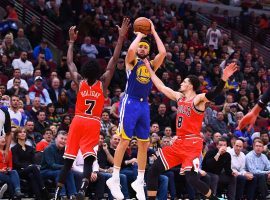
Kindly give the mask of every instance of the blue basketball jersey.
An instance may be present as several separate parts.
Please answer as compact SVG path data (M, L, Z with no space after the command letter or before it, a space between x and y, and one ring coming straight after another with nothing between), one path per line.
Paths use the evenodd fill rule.
M152 87L152 81L150 77L150 74L145 64L141 59L137 58L136 61L135 65L132 70L127 70L127 83L126 87L125 92L130 97L147 99Z

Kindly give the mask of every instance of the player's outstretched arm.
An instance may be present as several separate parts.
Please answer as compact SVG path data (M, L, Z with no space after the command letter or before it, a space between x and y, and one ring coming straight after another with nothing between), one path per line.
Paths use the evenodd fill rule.
M81 79L82 79L80 74L79 74L76 66L73 61L73 53L74 43L76 40L78 35L78 31L75 31L76 27L77 26L72 26L69 30L69 36L70 40L69 41L69 45L67 55L67 63L71 76L71 78L76 84L78 88L79 84L79 83Z
M147 36L145 35L144 34L140 32L136 32L135 34L137 35L135 39L131 44L127 52L127 54L125 58L125 63L127 71L128 70L132 69L136 56L136 53L139 43L143 37Z
M241 119L237 128L241 130L242 129L248 126L248 130L250 130L253 126L254 125L259 114L262 109L267 105L270 100L270 87L268 87L267 91L264 93L258 101L258 103L254 106L250 112Z
M206 93L199 94L194 100L194 105L196 106L202 102L205 103L210 101L214 101L217 96L223 91L225 84L231 75L232 76L237 70L237 65L234 63L230 63L223 71L223 73L220 81L216 87L213 91L210 91Z
M163 62L163 61L166 56L166 49L163 43L157 33L153 24L151 20L148 21L151 23L151 33L154 37L158 48L159 53L156 55L153 61L154 71L156 71L160 66Z
M124 18L122 22L122 23L121 27L117 26L118 28L119 34L117 42L113 55L110 59L105 72L102 76L100 80L103 82L103 89L105 97L107 95L106 92L112 78L115 71L115 67L118 61L122 47L124 41L129 27L130 26L130 22L129 18Z
M166 96L172 100L176 100L174 101L180 100L178 99L184 96L179 92L176 92L174 91L170 88L165 86L163 82L157 77L155 73L152 69L148 60L146 59L144 59L144 62L150 74L152 80L155 85L160 92L161 92Z

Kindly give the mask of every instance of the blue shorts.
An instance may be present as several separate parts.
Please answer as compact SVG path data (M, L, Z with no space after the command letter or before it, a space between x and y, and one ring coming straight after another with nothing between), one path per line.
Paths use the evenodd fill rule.
M149 105L147 99L145 100L128 97L128 95L125 95L122 99L120 103L120 119L119 126L117 132L117 134L121 136L122 138L130 140L132 137L136 137L138 140L147 141L149 140L150 126L150 112Z

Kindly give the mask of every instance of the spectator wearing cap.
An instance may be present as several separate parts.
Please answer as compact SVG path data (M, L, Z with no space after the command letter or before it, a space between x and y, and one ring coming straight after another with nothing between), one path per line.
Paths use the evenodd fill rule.
M8 81L7 84L7 89L11 89L13 87L14 79L15 78L20 79L21 83L20 81L20 87L21 87L28 91L29 88L27 82L23 79L21 77L21 71L18 67L17 69L14 69L13 72L13 78Z
M246 155L242 152L244 143L241 139L237 139L232 149L231 149L227 152L230 153L231 157L231 167L235 176L237 180L236 194L235 199L238 200L242 199L244 192L245 186L247 186L247 199L249 200L253 200L254 198L255 191L257 179L253 175L252 173L246 171L245 168Z
M45 60L48 61L53 61L53 58L51 50L48 48L48 44L46 40L43 39L40 44L41 45L36 46L33 51L33 55L35 60L39 59L38 58L38 56L41 52L42 53L45 55Z
M29 96L31 101L33 101L35 97L40 97L40 100L41 104L46 105L53 102L51 100L47 89L43 88L42 84L43 78L41 76L37 76L36 78L35 76L35 81L34 85L32 85L29 89Z
M34 72L33 77L29 78L27 82L29 87L32 87L30 86L34 85L35 81L35 78L42 75L41 70L42 69L36 68L35 68ZM49 89L49 87L47 83L46 79L43 78L42 82L42 86L47 89Z
M13 60L12 65L15 68L13 69L17 69L17 68L21 70L21 72L22 76L27 77L29 77L33 75L33 70L34 70L32 62L31 63L28 59L27 61L27 52L23 51L22 51L20 55L20 58L16 59Z

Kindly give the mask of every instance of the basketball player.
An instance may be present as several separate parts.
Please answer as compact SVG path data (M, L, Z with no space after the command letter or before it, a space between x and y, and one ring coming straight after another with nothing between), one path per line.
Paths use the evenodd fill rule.
M77 72L77 68L73 62L73 46L78 34L74 26L70 28L69 33L70 40L67 57L67 62L72 79L78 87L77 101L76 104L75 116L70 126L67 141L66 149L64 155L65 160L63 169L62 168L56 190L55 199L59 198L59 194L61 189L64 185L67 175L70 170L80 148L83 155L84 161L84 167L82 184L79 190L77 197L78 200L84 199L85 193L89 183L89 179L92 172L92 164L96 157L96 155L93 149L99 143L100 123L100 118L104 103L104 96L106 96L106 92L115 70L115 66L118 60L121 50L129 25L129 19L124 17L121 28L118 27L119 31L119 37L112 57L109 62L105 73L101 77L98 81L99 73L99 64L93 59L92 59L82 66L81 75Z
M126 71L128 80L126 85L125 94L121 100L120 115L120 120L117 132L121 137L120 142L115 152L114 159L114 167L112 177L106 182L114 198L119 199L125 199L120 189L120 181L119 174L123 156L127 148L132 137L136 137L138 141L138 152L137 156L138 170L138 175L136 180L131 185L136 192L136 197L140 200L145 200L144 185L144 177L147 155L147 151L149 144L150 120L150 115L148 101L148 96L152 87L152 82L148 71L143 60L149 56L150 46L147 40L142 39L145 35L141 33L136 33L137 35L135 39L130 46L125 59ZM148 21L151 23L151 34L154 36L159 52L153 60L149 62L154 71L158 69L162 63L164 58L166 55L166 50L162 42L157 33L151 20Z
M258 116L261 110L265 108L270 100L270 87L268 87L267 91L262 95L258 102L252 109L252 110L241 119L237 128L241 130L248 126L248 131L252 128L255 123Z
M213 101L217 95L221 93L228 78L238 69L234 62L225 68L221 79L215 90L207 93L196 94L196 90L198 90L200 86L200 82L197 76L191 75L187 76L181 84L180 92L177 92L165 86L159 78L155 74L151 68L150 63L144 60L149 71L153 82L159 91L161 91L165 95L172 100L177 101L178 106L177 111L176 123L177 133L177 138L171 146L164 147L163 149L159 149L159 156L158 158L151 167L148 172L147 180L148 194L148 199L153 200L156 198L158 183L158 176L165 171L182 163L180 173L185 175L186 178L193 187L210 199L219 199L211 194L211 191L207 185L199 179L198 173L199 167L199 158L201 154L203 146L203 140L200 135L206 102Z

